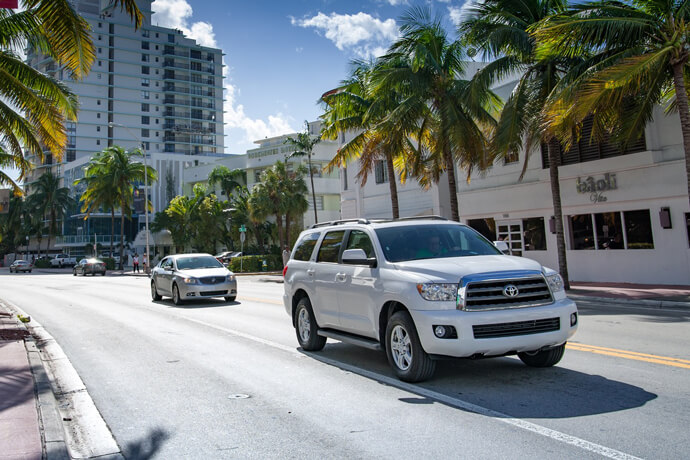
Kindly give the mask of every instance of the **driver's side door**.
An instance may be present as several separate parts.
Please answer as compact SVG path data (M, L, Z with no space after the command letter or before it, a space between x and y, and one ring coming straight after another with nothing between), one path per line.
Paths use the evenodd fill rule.
M160 294L171 295L172 293L173 265L173 260L170 256L161 261L159 269L156 270L156 285L158 290Z

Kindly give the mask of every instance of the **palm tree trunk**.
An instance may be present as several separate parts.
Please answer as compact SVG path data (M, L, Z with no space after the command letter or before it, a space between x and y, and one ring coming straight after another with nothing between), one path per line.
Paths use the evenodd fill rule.
M318 223L317 209L316 205L315 192L314 184L312 166L311 159L311 155L309 152L308 157L308 163L310 178L312 195L314 211L315 223Z
M125 204L124 200L121 204L121 223L120 250L120 257L119 270L123 270L124 240L124 210Z
M389 186L391 198L392 214L393 219L399 219L399 206L397 190L397 180L395 174L395 172L392 155L388 152L386 155L386 163L389 181Z
M280 248L282 254L282 249L289 246L290 232L289 234L290 222L290 217L289 213L286 213L285 220L285 239L284 243L281 243L281 247Z
M551 190L554 210L555 227L557 244L557 251L559 272L563 279L565 289L570 289L569 279L567 267L566 253L561 198L558 166L560 166L560 157L558 143L547 142Z
M459 215L456 180L455 173L455 167L449 147L444 147L444 160L446 171L448 177L451 211L451 217L453 221L459 222Z
M113 257L114 234L114 221L115 217L114 208L113 206L111 209L111 225L110 246L110 257ZM122 258L122 253L120 253L120 258Z
M680 118L681 127L685 157L686 178L688 191L688 199L690 204L690 118L688 98L683 75L683 70L686 62L679 62L673 65L673 74L676 97L676 101Z
M276 217L276 221L278 236L278 241L279 245L282 244L283 240L283 232L282 217L279 213L274 216Z

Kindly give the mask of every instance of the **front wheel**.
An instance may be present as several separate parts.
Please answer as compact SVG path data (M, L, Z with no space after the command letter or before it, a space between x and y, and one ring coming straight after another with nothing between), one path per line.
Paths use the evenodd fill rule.
M532 352L526 352L518 353L518 356L521 361L528 366L533 367L551 367L558 363L563 357L565 349L565 343L561 345L547 350Z
M73 271L73 276L77 276L77 272L75 268Z
M318 328L313 312L310 301L306 296L298 302L295 312L295 326L297 339L301 347L306 351L318 351L324 348L327 339L317 334Z
M234 302L236 300L236 296L225 296L224 299L225 301L230 302Z
M393 314L387 325L386 332L386 352L389 362L398 379L408 382L420 382L426 380L432 376L435 370L435 363L422 348L413 320L407 312L400 311Z
M182 304L182 300L180 297L178 286L175 284L173 285L172 294L172 299L174 304L178 306Z
M155 281L151 281L151 292L152 300L154 301L158 301L162 299L162 296L158 294L158 292L156 286Z

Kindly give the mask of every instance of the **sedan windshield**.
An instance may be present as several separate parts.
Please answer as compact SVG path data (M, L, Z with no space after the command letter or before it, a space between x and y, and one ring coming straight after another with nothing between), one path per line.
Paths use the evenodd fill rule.
M496 255L501 253L493 244L471 228L456 224L440 224L436 225L420 225L396 226L376 229L376 233L383 249L385 258L391 262L398 262L414 260L484 255Z
M212 256L191 256L189 257L182 257L177 259L177 266L178 270L204 269L205 268L221 268L225 267Z

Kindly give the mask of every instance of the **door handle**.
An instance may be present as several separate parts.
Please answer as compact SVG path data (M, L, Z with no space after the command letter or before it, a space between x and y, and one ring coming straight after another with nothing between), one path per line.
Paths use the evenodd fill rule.
M347 275L344 273L340 273L336 274L336 281L343 282L345 282L347 279Z
M315 271L314 269L310 269L306 270L306 273L311 277L315 276L314 275Z

